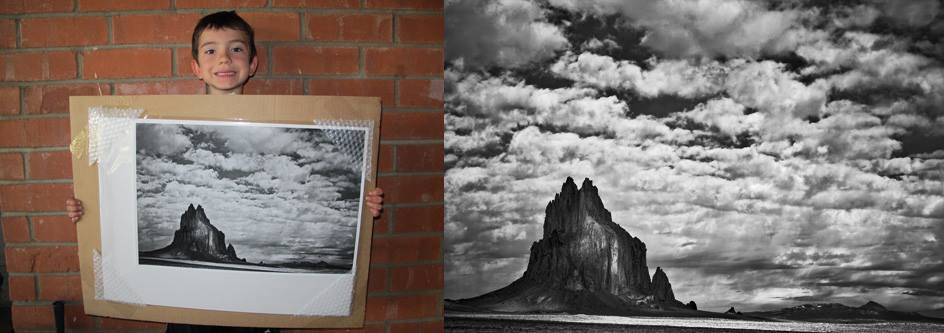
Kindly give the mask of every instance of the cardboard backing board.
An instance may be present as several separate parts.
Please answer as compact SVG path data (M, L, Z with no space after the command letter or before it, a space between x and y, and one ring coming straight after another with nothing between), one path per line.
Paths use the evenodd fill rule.
M380 99L371 97L276 96L248 95L226 96L192 95L163 95L155 96L72 96L70 102L75 197L83 202L86 213L77 225L83 299L86 314L146 321L232 326L299 328L320 327L362 327L364 318L372 225L372 217L363 202L363 195L375 187L380 117ZM114 251L113 243L131 243L138 247L139 239L114 230L138 230L136 199L113 194L108 183L134 189L135 163L123 166L131 170L120 177L101 168L102 161L89 165L89 109L98 107L144 110L133 127L143 122L178 124L173 126L232 126L297 129L328 124L358 124L363 130L363 157L356 213L355 235L346 275L334 275L315 272L270 272L145 265L135 251ZM319 288L329 290L302 296L305 309L295 311L269 310L259 303L274 304L273 309L286 306L279 299L259 300L282 292L293 298ZM350 302L346 315L319 315L320 303L339 298L324 295L333 292ZM344 287L316 285L335 276L349 276L350 296L345 295ZM197 288L197 292L184 292L179 284L205 283L209 279L215 282L208 288ZM130 161L135 161L134 134L124 139L132 138L122 154L130 154ZM165 301L149 302L174 293L182 294L171 307ZM229 304L238 309L261 307L266 311L228 311ZM134 252L134 262L115 259L130 255L116 252ZM168 213L180 218L183 229L181 210ZM106 226L105 236L122 239L103 239L103 220ZM187 299L201 301L192 307ZM135 297L111 297L125 293ZM138 284L135 276L148 280ZM205 297L220 298L203 303ZM184 272L183 278L174 277L177 272ZM158 279L153 276L170 277Z

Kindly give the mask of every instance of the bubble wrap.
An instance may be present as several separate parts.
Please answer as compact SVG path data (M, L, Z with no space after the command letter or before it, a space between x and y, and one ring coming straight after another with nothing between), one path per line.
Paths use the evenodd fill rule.
M320 292L312 297L310 302L293 314L293 316L346 316L350 314L353 291L354 279L354 274L344 274L339 276L329 285ZM349 294L335 292L339 290L349 290Z
M134 130L135 120L141 116L143 109L100 107L90 107L89 112L88 149L89 165L93 165L96 161L108 173L114 172L120 164L133 162L134 156L133 152L134 148L130 143L115 138L129 136Z
M93 250L93 271L95 283L95 299L99 300L103 300L143 306L144 302L125 282L118 272L113 269L105 258L97 251ZM105 293L106 283L108 288L111 297L106 297Z
M339 128L335 130L329 128L324 130L325 135L345 154L352 157L354 161L358 161L364 165L365 174L371 174L371 166L368 159L372 156L371 145L365 143L372 137L372 131L374 126L374 122L370 120L317 120L314 122L316 125ZM361 129L365 130L363 138L359 132L351 131L348 129Z

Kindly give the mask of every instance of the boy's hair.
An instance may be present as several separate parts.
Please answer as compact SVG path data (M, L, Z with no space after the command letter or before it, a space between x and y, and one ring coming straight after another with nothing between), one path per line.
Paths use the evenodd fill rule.
M202 17L194 29L192 37L192 56L194 60L198 61L199 44L199 39L205 29L222 29L227 28L243 32L248 36L249 60L256 56L256 46L254 40L254 32L251 26L234 11L221 11Z

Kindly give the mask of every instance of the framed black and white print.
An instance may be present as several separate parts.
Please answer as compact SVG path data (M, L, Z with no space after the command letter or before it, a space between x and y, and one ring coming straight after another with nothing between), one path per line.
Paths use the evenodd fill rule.
M364 204L365 193L373 188L380 103L371 98L268 96L138 96L128 97L85 97L72 99L73 131L77 142L89 141L88 152L73 145L77 197L85 203L87 213L78 227L86 313L132 319L188 323L278 327L351 327L362 326L372 217Z

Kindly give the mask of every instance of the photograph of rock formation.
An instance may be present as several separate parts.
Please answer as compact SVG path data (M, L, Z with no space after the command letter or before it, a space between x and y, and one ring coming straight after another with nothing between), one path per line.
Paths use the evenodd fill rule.
M359 220L364 159L364 131L355 129L318 128L192 123L178 122L139 123L136 127L136 162L139 264L172 267L290 273L349 273L353 266L356 236Z
M938 0L894 1L693 1L457 0L446 2L445 191L444 296L447 331L620 331L631 328L662 332L747 330L877 332L944 331L944 96L944 3Z

